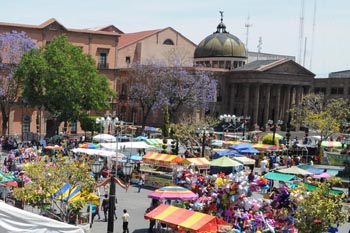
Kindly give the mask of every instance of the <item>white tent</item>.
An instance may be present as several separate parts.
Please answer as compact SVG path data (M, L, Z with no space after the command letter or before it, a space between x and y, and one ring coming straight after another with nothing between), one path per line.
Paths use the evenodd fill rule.
M66 224L68 223L61 222L42 216L11 206L1 201L0 202L0 232L10 232L14 233L18 232L35 233L84 233L83 229L77 226Z
M93 139L94 142L102 143L111 142L116 142L116 137L112 135L108 134L99 134L93 137Z
M81 153L91 155L98 155L104 157L111 157L115 158L116 156L116 151L103 150L99 149L93 149L79 148L76 148L72 149L72 152L77 153ZM118 157L125 157L125 155L121 153L118 153Z
M100 143L101 147L105 149L110 150L116 151L118 144L118 150L120 151L124 148L129 149L131 148L136 149L141 149L156 148L153 146L149 145L142 141L135 141L131 142L127 142L109 143Z

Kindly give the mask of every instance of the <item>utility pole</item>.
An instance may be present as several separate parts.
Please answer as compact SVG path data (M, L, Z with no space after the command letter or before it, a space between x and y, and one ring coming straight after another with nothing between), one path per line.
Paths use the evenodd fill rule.
M299 46L298 59L298 63L301 64L302 64L302 57L303 47L304 29L304 9L305 1L303 0L301 0L301 13L300 17L299 34Z

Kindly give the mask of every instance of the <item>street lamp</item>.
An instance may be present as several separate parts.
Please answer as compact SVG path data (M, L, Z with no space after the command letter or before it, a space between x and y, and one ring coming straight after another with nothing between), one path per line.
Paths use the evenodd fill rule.
M231 127L234 127L236 124L237 117L234 115L226 114L224 114L219 116L219 120L223 121L224 122L228 124L226 125L227 124L222 125L223 131L223 132Z
M93 173L96 181L98 180L98 176L102 168L103 164L101 163L97 160L96 159L94 163L90 165L91 169L91 170Z
M131 162L130 164L129 157L125 163L124 163L122 168L123 170L123 172L126 178L126 183L129 183L129 179L132 173L133 169L133 165Z
M273 141L273 145L275 145L275 135L277 127L281 126L282 124L283 126L283 121L281 120L277 120L279 121L275 122L272 120L268 120L267 124L270 126L270 130L273 132L273 136L272 141Z
M213 135L214 131L212 128L207 129L207 128L203 127L205 128L200 128L196 130L196 132L197 136L202 137L202 157L206 156L205 155L205 151L206 137L211 136Z
M248 116L243 116L238 118L241 120L242 124L243 131L242 135L243 139L245 138L246 126L246 125L250 119L250 117Z

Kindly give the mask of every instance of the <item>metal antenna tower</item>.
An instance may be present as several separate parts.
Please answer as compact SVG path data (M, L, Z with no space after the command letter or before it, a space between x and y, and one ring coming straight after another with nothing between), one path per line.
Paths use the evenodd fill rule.
M248 48L249 34L249 27L254 26L251 24L249 24L250 16L247 17L247 22L245 23L246 31L246 48L248 52Z
M312 63L313 53L315 38L316 19L317 0L314 0L314 9L313 20L312 33L311 40L310 57L310 61L309 68L311 71L312 67Z
M301 13L300 17L299 34L299 46L298 59L298 63L301 64L302 64L302 55L303 47L304 29L304 15L305 1L303 0L301 0Z

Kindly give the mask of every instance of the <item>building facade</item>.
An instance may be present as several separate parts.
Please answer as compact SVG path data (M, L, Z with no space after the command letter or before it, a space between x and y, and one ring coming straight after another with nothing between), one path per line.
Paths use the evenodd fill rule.
M350 97L350 71L332 72L328 78L315 79L313 73L294 61L294 57L273 54L248 52L240 39L228 32L221 16L221 20L215 33L209 35L200 42L198 46L171 27L132 33L125 33L113 25L102 27L86 29L69 29L53 18L40 25L27 25L7 23L0 23L0 33L9 32L14 30L26 32L28 36L34 39L39 47L48 44L57 35L66 34L69 41L73 44L82 48L83 52L92 56L100 73L106 75L112 87L118 94L116 98L111 100L111 109L105 113L114 116L118 116L121 120L138 124L142 117L137 104L131 101L129 93L130 85L130 67L135 63L147 64L150 60L154 61L158 60L170 66L178 64L187 67L210 70L218 81L217 94L217 101L211 105L209 113L215 117L224 114L231 114L250 118L248 124L249 128L265 129L268 120L288 122L288 115L287 110L300 102L303 96L311 92L323 93L330 97ZM15 135L33 132L38 133L41 138L45 136L47 125L50 121L50 116L41 109L30 109L20 103L15 103L11 111L8 134ZM159 126L163 118L156 110L149 118L149 125ZM68 132L74 134L82 133L78 122L73 122ZM36 118L40 119L40 129L36 132L37 124Z

